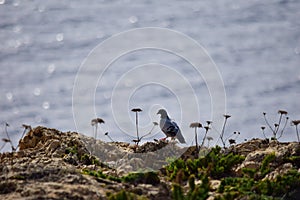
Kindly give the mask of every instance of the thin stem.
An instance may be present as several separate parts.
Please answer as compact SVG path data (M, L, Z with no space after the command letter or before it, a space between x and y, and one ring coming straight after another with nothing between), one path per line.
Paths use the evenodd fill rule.
M282 128L281 133L279 137L277 138L280 139L281 138L285 129L289 118L287 116L283 129Z
M8 124L6 122L5 126L5 130L7 137L9 140L12 150L13 151L15 151L16 150L13 145L8 133L7 128Z
M207 128L202 142L200 148L202 148L204 144L208 131L208 130Z
M136 112L136 123L137 137L138 143L136 144L138 144L140 140L139 136L138 127L138 112Z
M21 141L24 136L26 132L27 128L25 128L20 139Z
M231 135L227 137L224 141L226 144L227 139L228 141L230 137L231 138L235 133L232 133Z
M198 142L197 131L197 127L195 127L195 139L197 152L199 149Z
M143 137L144 138L146 136L150 135L155 127L155 125L153 125L153 126L149 132L149 133L146 134L141 137L140 139L141 141Z
M266 139L268 138L266 137L264 129L262 129L262 132L265 138Z
M6 142L4 142L0 149L0 151L3 149L6 144Z
M27 128L24 128L24 130L20 139L20 141L21 141L24 136L25 132L26 132ZM17 148L18 150L19 145L18 143ZM19 142L19 143L20 143L21 142Z
M220 138L223 144L224 148L226 147L226 146L225 142L223 138L226 124L227 120L227 118L225 118L222 130L220 136Z
M94 136L95 140L97 139L97 135L98 127L98 123L96 123L95 128L95 132Z
M300 142L299 135L297 125L296 126L296 130L298 141L299 144Z
M113 143L114 141L108 134L107 136Z
M276 135L275 132L271 126L266 118L265 114L263 115L264 117L264 119L267 125L271 130L275 138Z
M277 129L275 129L275 138L277 134L279 129L282 118L282 114L280 114L278 125Z

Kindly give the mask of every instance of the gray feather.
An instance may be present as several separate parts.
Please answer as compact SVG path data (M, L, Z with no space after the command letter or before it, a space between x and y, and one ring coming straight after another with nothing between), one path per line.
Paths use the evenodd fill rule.
M178 131L176 136L180 143L186 143L186 142L182 134L181 133L180 128L179 131Z
M161 130L165 133L167 137L176 137L179 141L181 143L186 143L186 142L183 136L179 127L176 123L176 122L170 119L167 114L165 110L161 110L157 113L160 114L161 114L160 125Z

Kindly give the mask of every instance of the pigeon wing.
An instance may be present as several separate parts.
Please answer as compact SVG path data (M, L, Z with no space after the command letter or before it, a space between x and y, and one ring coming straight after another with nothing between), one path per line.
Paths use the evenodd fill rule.
M161 122L160 127L161 125L161 130L167 135L165 136L172 137L176 136L176 135L179 129L176 123L175 123L168 119L162 119Z
M175 137L176 135L176 137L179 141L181 143L186 143L186 142L182 134L180 129L176 123L175 121L171 121L170 119L165 119L167 120L162 120L161 123L161 127L162 131L167 135L165 136L171 137Z

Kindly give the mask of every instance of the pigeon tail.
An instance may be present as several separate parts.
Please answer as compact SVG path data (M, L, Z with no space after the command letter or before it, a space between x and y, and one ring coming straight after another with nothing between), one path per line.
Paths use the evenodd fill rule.
M186 142L182 134L181 133L180 129L179 129L176 135L176 136L180 143L186 143Z

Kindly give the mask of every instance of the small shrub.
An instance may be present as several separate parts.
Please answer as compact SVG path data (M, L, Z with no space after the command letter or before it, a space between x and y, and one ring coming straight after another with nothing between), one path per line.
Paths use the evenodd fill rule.
M75 146L67 147L65 150L65 154L69 154L70 153L74 154L74 155L78 153L78 149L77 145L73 145Z
M243 167L242 172L244 176L245 177L250 178L254 178L257 171L256 169L244 168Z
M160 180L157 174L158 173L152 172L148 172L144 173L129 173L128 175L124 176L121 178L123 182L126 182L134 184L140 184L140 183L156 185L160 183Z
M263 177L268 173L270 172L270 166L269 166L271 162L273 162L275 159L276 158L275 153L272 153L266 156L265 157L262 162L262 164L260 168L261 176Z
M175 200L185 200L183 192L181 186L178 184L173 184L172 189L172 198Z
M107 194L108 198L108 200L146 200L147 198L141 196L137 196L136 194L128 192L124 190L122 190L118 192L113 194Z
M183 192L182 188L179 184L175 183L173 184L172 191L172 195L173 199L180 200L204 200L208 198L209 194L208 194L210 189L208 176L203 176L201 180L202 180L202 184L196 185L195 184L195 179L194 175L191 175L188 180L189 184L189 190L187 194L185 195Z
M84 169L82 173L88 175L93 176L97 178L107 179L113 181L117 182L121 182L122 181L121 178L109 175L103 174L103 172L102 171L98 171L92 170Z
M188 159L186 162L180 158L174 161L165 167L167 176L172 180L176 179L178 173L180 172L183 181L186 181L188 177L193 174L198 178L201 178L201 172L205 172L209 175L214 178L221 178L230 175L232 168L236 165L242 162L246 158L240 155L236 155L232 153L226 155L221 152L221 148L217 146L210 151L206 156L194 160Z
M281 176L281 175L277 176L274 180L271 181L267 179L263 180L259 179L255 181L253 178L243 177L227 177L222 179L220 187L219 186L218 192L222 194L218 199L231 199L235 198L240 199L243 197L248 197L245 199L281 199L284 195L286 198L291 196L291 192L300 187L300 173L296 170L291 170L286 174Z

